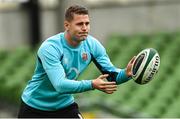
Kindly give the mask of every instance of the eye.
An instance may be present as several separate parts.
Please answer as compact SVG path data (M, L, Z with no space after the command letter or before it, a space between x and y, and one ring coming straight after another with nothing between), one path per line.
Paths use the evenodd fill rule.
M85 23L87 27L89 24L89 22L88 22Z
M83 22L81 22L76 24L79 26L82 26L83 24Z

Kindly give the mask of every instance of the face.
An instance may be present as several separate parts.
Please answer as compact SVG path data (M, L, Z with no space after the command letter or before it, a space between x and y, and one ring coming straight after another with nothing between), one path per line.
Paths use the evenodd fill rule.
M73 20L69 22L67 21L65 21L65 28L67 32L70 36L70 37L72 40L80 42L86 39L90 29L90 23L89 16L87 15L82 15L74 14Z

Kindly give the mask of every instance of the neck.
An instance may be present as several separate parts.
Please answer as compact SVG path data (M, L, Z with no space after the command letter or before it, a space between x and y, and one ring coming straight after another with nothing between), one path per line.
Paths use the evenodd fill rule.
M65 34L65 38L70 46L75 47L76 47L81 43L79 42L74 38L66 31Z

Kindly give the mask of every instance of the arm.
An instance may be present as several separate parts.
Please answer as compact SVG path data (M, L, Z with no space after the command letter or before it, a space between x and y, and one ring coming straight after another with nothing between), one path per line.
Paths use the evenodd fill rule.
M70 80L66 78L65 72L60 60L61 53L53 46L49 44L43 44L38 51L38 56L41 61L41 63L45 71L48 76L49 79L56 91L58 91L60 93L78 93L86 91L91 90L93 89L92 85L92 81L90 80L84 80L80 81Z
M93 48L94 50L92 52L92 59L95 64L101 72L101 73L105 74L109 74L109 76L107 78L108 81L114 81L117 83L115 84L120 84L125 82L131 79L131 69L134 57L128 64L127 67L123 69L119 69L114 66L111 62L107 54L105 49L99 42L95 40L95 44L94 42L92 50Z

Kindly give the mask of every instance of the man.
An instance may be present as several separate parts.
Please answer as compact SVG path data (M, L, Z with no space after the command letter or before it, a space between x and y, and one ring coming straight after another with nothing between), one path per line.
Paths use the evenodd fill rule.
M131 70L133 59L128 63L127 68L123 69L118 69L113 66L104 48L98 40L88 34L90 29L90 22L88 12L88 10L81 6L75 5L69 7L66 11L64 24L65 32L60 33L49 38L43 42L39 49L37 53L37 62L35 71L31 81L29 81L22 95L22 102L18 116L19 117L51 117L74 118L81 118L81 115L78 109L78 105L74 102L73 93L79 93L92 90L97 89L111 95L115 90L116 92L117 85L129 80L131 76ZM84 70L90 63L92 60L102 73L98 78L90 80L86 80L76 81L77 78ZM104 80L107 79L108 81Z

